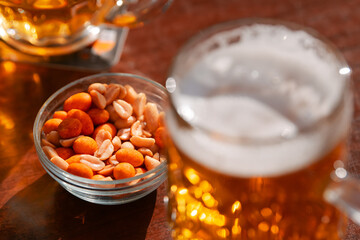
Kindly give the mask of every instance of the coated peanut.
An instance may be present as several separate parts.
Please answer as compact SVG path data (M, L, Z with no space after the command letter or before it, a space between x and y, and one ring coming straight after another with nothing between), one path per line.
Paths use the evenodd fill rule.
M157 105L148 101L145 93L137 93L135 89L129 85L94 83L88 87L87 91L74 94L64 101L63 109L55 111L51 118L45 122L42 128L43 133L42 144L43 150L49 159L58 167L75 175L101 181L109 181L127 178L140 175L158 166L165 159L163 153L167 136L164 121L164 112L159 112ZM136 184L145 178L140 178L127 183L131 185Z

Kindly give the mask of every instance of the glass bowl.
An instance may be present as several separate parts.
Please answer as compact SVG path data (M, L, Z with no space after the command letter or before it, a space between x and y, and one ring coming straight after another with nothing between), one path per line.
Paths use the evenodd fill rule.
M33 128L34 142L39 159L46 172L70 193L80 198L89 202L106 205L112 205L121 204L133 201L143 197L159 187L165 181L167 174L166 160L156 167L138 176L120 180L106 181L94 180L76 176L61 169L52 163L43 151L41 142L42 136L42 127L47 120L51 118L54 112L61 109L65 99L74 94L79 92L86 91L91 83L99 82L100 83L118 83L123 85L130 84L136 91L145 93L148 101L157 104L159 111L164 111L168 103L168 97L166 89L161 85L149 79L131 74L121 73L102 73L79 79L61 88L48 98L39 111L36 117Z

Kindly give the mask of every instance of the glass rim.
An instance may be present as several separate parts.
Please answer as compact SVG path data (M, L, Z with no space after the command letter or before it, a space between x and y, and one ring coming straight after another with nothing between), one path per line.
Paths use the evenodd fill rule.
M138 186L142 181L130 186L124 186L112 188L98 188L94 186L85 186L81 184L89 184L101 186L113 185L120 184L124 184L135 180L139 180L143 177L147 181L155 179L162 174L166 172L166 161L163 162L158 166L140 175L129 178L117 180L109 181L105 181L89 179L81 177L71 174L66 171L61 169L53 164L51 162L46 155L43 150L41 144L41 128L40 128L41 117L46 109L54 100L58 96L65 91L71 88L84 81L93 79L101 77L113 76L118 77L130 77L142 80L152 85L163 92L168 96L168 93L165 87L158 83L148 78L140 76L135 74L125 73L98 73L81 78L67 84L59 89L50 96L43 104L39 110L36 116L33 126L33 137L34 143L36 150L39 155L39 159L42 165L46 166L45 170L50 171L58 177L60 176L61 180L73 185L84 188L90 189L94 189L104 191L120 190L123 188L132 188ZM146 177L152 174L155 174L147 179ZM69 182L69 180L74 180L74 182ZM44 161L45 158L50 161Z
M180 115L176 107L174 94L168 89L169 95L169 104L175 115L181 122L183 127L196 130L209 136L213 136L225 142L238 142L242 144L257 145L279 143L293 139L305 134L316 130L322 124L336 117L338 113L342 110L342 105L345 99L352 75L351 76L352 71L344 56L336 46L328 39L313 28L289 21L267 18L244 18L217 23L202 30L188 39L180 48L174 58L169 69L166 84L168 83L169 79L176 82L177 78L174 76L178 65L180 65L183 59L189 59L189 52L193 47L197 47L199 43L217 34L221 34L231 29L238 29L255 24L261 24L271 26L283 26L293 31L301 30L309 34L313 38L319 41L330 50L331 55L334 56L337 61L340 65L339 69L347 68L349 72L345 74L340 74L346 81L343 86L339 99L329 113L322 117L309 127L299 129L297 133L290 136L284 136L270 137L265 139L261 139L254 137L230 136L204 128L198 125L192 124Z

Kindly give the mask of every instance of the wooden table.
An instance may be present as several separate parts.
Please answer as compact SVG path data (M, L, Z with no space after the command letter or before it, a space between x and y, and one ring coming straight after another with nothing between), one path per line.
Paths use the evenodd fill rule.
M162 240L170 238L170 232L167 224L165 208L163 201L166 190L166 183L149 195L135 202L118 206L104 206L88 203L73 196L60 187L42 168L38 160L33 143L32 128L36 114L41 105L53 92L67 83L92 73L87 72L53 69L32 65L7 62L0 62L0 235L0 239L125 239L133 240L140 239ZM349 172L360 173L360 151L359 92L358 88L360 73L360 0L187 0L175 0L167 12L141 28L130 30L120 62L107 71L112 72L133 72L142 74L164 84L172 60L179 49L189 38L200 30L216 23L240 18L255 17L273 18L291 21L313 28L332 41L341 51L352 68L353 74L356 107L350 144L350 159ZM353 224L346 239L360 239L360 232Z

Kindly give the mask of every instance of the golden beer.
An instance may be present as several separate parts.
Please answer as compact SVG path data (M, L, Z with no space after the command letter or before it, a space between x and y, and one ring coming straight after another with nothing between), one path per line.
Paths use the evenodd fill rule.
M175 61L167 86L171 94L172 107L167 114L167 123L171 139L169 146L169 196L168 215L174 239L239 239L330 240L339 239L340 212L323 200L323 192L330 181L333 170L344 165L346 150L346 136L352 112L352 103L348 76L349 70L342 58L335 54L333 49L313 35L296 27L271 24L264 22L237 22L211 29L185 46Z
M144 22L165 10L171 2L170 0L150 0L128 1L104 0L0 0L0 37L10 45L24 52L36 55L59 55L71 53L84 47L92 43L97 39L100 29L100 24L109 24L120 27L126 27L140 25Z

